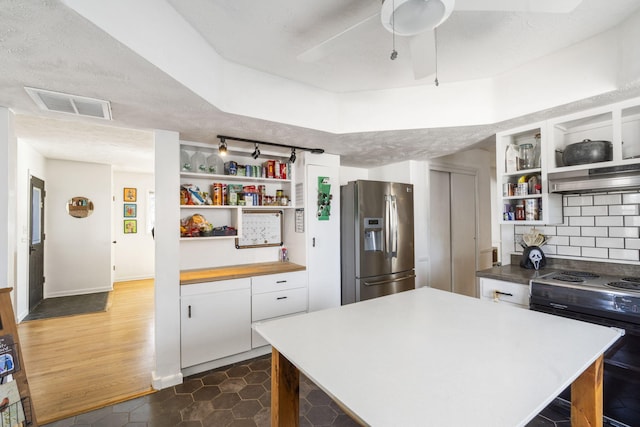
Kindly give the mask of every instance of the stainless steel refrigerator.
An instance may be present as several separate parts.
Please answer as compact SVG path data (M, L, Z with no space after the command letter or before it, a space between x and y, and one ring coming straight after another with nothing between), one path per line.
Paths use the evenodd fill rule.
M342 305L404 291L415 288L414 253L413 185L375 181L358 180L341 187L341 270Z

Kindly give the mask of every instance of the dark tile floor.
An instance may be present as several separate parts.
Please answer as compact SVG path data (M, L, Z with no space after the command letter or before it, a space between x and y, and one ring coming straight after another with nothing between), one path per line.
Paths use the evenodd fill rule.
M25 321L83 314L101 311L105 311L106 309L110 292L101 292L96 293L43 299L23 320Z
M270 382L271 356L267 355L185 378L182 384L155 393L49 424L46 427L187 427L270 427ZM300 426L358 426L329 397L307 378L301 375L300 388ZM565 414L559 414L553 410L546 409L526 427L564 427L570 425Z

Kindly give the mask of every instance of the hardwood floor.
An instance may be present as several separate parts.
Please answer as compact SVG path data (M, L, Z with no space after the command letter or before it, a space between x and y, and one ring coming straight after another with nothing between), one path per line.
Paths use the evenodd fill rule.
M25 322L19 324L18 328L34 406L39 424L44 424L152 392L151 383L151 373L154 367L154 280L141 280L115 283L106 312Z

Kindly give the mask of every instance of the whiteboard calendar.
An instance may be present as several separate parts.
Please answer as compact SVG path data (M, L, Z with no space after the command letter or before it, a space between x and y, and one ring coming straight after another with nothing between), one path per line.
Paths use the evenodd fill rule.
M243 211L242 216L242 237L236 239L236 249L272 246L279 246L283 245L282 238L283 210L262 210L260 211Z

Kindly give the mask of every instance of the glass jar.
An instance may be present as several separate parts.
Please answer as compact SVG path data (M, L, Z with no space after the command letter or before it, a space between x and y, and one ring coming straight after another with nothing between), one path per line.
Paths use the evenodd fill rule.
M186 172L188 172L192 170L191 160L189 155L185 150L181 150L180 153L180 163L181 171Z
M534 161L535 163L534 154L534 148L532 143L526 143L519 146L519 155L520 159L521 169L530 169L534 168Z
M206 164L204 154L198 151L197 151L192 155L191 160L191 165L192 167L194 172L202 173L206 173L207 172L206 168Z

